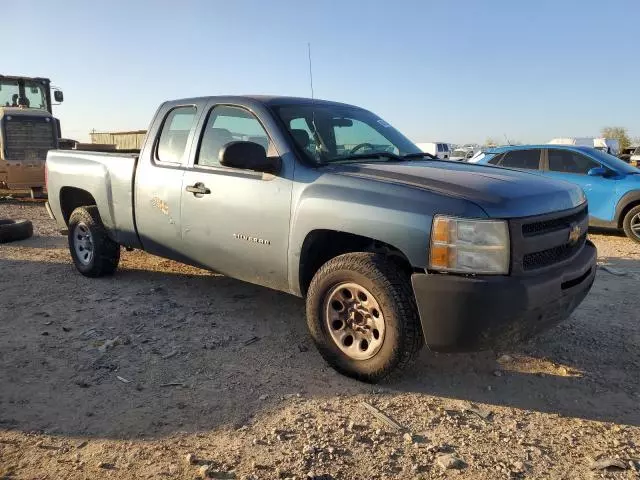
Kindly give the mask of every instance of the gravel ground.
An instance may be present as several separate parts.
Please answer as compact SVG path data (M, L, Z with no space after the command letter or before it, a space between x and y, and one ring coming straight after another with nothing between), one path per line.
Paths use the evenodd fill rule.
M66 249L66 238L58 236L41 203L0 202L0 218L31 218L34 222L34 238L0 247L0 479L169 478L307 479L534 478L640 478L640 303L637 294L640 277L640 248L622 236L599 233L589 235L598 246L601 266L593 290L571 318L558 327L513 351L450 355L423 353L412 369L389 383L374 387L342 377L326 366L307 338L303 300L138 252L123 252L120 271L112 278L88 280L75 272ZM394 419L400 430L380 420L365 403Z

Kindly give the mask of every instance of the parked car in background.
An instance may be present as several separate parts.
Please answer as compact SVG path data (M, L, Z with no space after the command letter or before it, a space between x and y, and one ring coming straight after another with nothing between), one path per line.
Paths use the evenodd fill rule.
M637 168L640 168L640 146L638 146L630 157L629 159L629 163L633 166Z
M449 160L456 161L464 161L467 157L468 151L463 149L454 149L450 154Z
M636 146L631 146L626 148L622 149L618 155L618 159L619 158L627 163L630 163L630 159L633 154L638 147Z
M640 243L640 170L611 155L590 147L555 145L526 145L500 147L488 150L472 159L470 163L488 164L531 171L549 177L567 181L581 186L589 201L590 226L622 229L629 238Z
M596 248L586 239L588 203L582 191L575 185L484 166L434 160L378 116L359 107L327 101L282 97L194 97L162 103L157 111L139 154L104 153L92 151L50 151L47 158L48 209L62 230L67 230L70 253L78 271L89 278L112 274L118 266L121 245L212 270L231 277L306 297L308 327L321 355L339 371L366 381L378 381L408 364L425 343L432 351L471 350L512 344L567 318L589 291L595 277Z
M449 159L451 151L448 143L440 142L428 142L424 143L415 143L423 152L428 153L440 159L446 160Z
M468 148L459 148L452 151L450 155L449 159L453 161L461 161L465 162L471 159L480 149Z

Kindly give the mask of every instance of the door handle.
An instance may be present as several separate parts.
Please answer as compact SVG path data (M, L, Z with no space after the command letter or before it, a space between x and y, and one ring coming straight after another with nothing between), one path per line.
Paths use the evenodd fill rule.
M210 189L206 187L203 183L199 182L195 184L190 186L186 186L186 191L195 195L200 195L209 194L211 193Z

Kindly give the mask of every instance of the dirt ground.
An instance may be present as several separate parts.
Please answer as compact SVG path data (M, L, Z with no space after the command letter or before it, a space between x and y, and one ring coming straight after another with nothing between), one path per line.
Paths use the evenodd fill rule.
M514 351L448 355L423 354L410 370L390 383L375 387L348 379L328 368L314 348L306 332L303 300L137 252L124 252L119 271L111 278L89 280L76 273L66 249L66 238L57 234L41 203L0 201L0 218L31 218L35 224L34 238L0 246L0 479L193 478L205 473L212 478L264 479L511 478L640 478L640 248L622 236L599 233L589 235L598 246L601 266L592 292L568 321ZM398 431L373 415L363 402L371 404L405 428ZM619 466L606 468L596 460L607 460Z

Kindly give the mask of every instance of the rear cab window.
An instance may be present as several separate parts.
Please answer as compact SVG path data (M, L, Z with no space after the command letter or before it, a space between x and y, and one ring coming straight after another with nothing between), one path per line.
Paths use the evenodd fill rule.
M186 164L186 153L189 136L195 126L197 109L193 105L176 107L169 111L165 118L159 138L156 153L156 159L159 163L176 164Z

